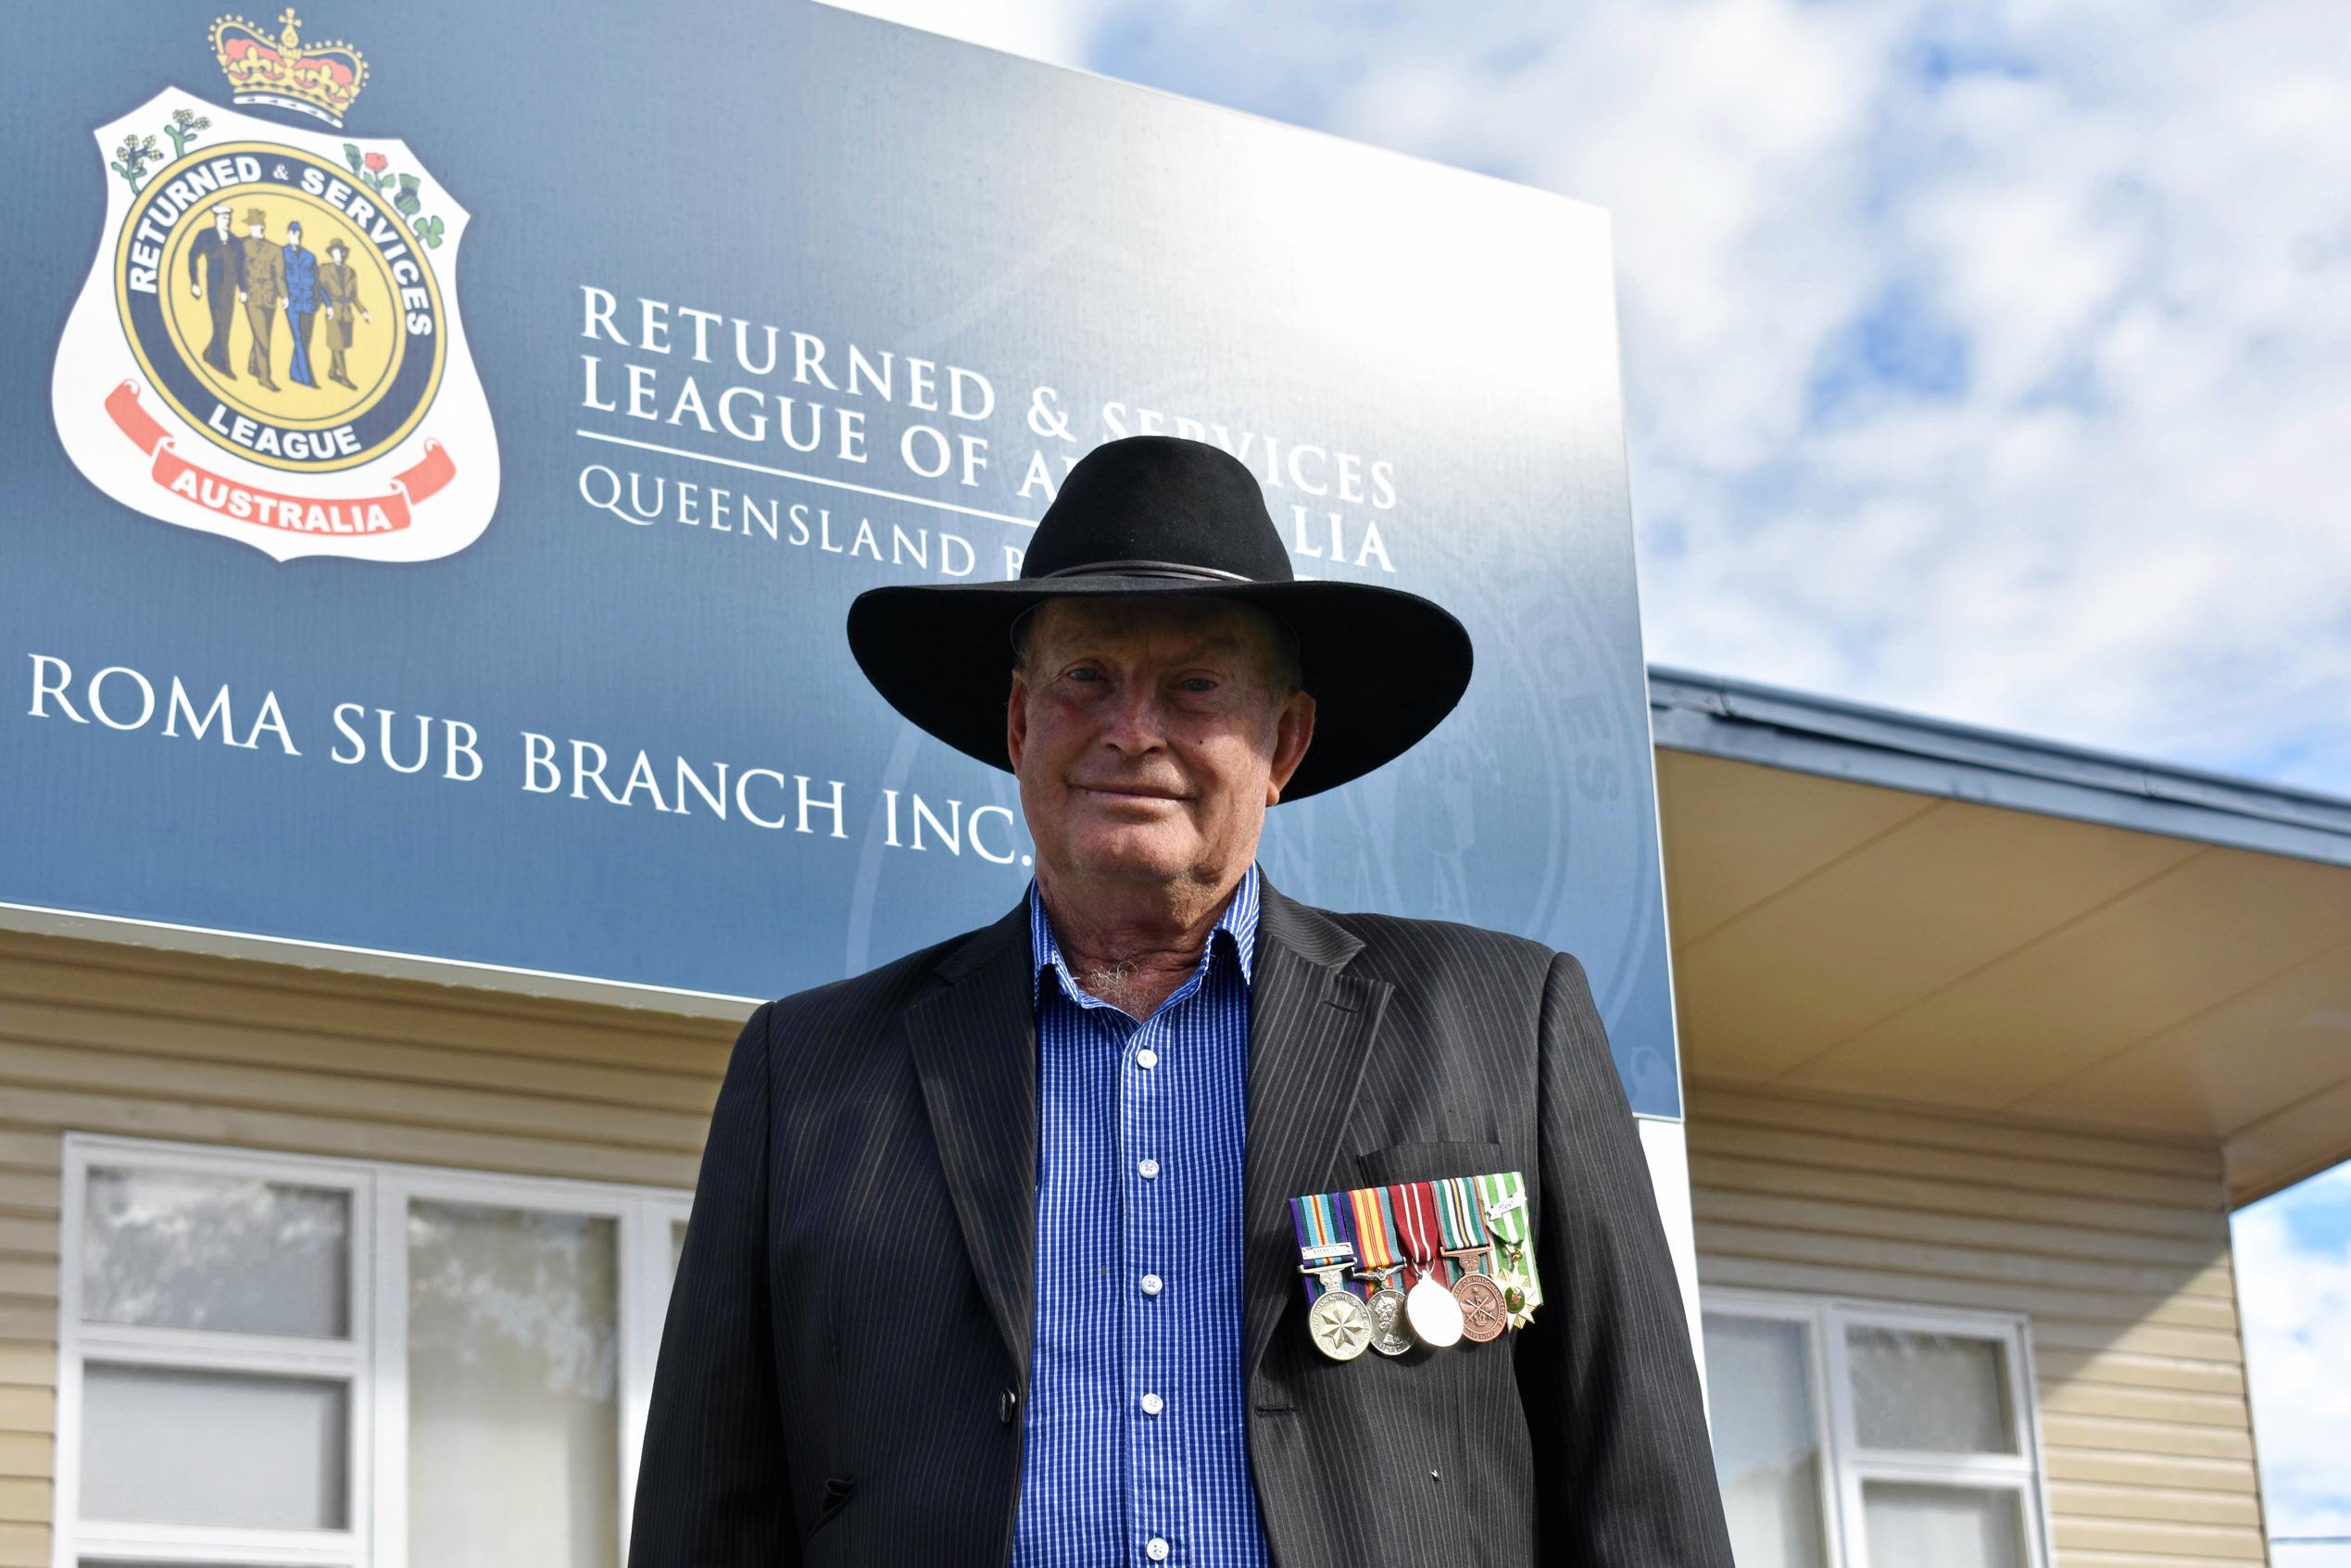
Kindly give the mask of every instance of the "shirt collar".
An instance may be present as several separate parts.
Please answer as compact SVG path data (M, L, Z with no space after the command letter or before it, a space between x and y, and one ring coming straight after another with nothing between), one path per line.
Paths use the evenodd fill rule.
M1254 939L1260 910L1260 878L1257 865L1252 859L1212 931L1201 960L1203 969L1213 957L1221 935L1236 959L1244 985L1250 985L1253 976ZM1034 877L1027 891L1033 960L1032 1007L1038 1001L1046 971L1054 971L1074 998L1083 992L1066 968Z

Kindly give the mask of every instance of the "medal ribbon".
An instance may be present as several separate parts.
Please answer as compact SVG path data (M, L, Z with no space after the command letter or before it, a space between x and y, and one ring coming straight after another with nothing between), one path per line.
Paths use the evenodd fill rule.
M1440 1201L1440 1219L1445 1249L1450 1252L1486 1248L1489 1239L1474 1184L1477 1178L1465 1176L1444 1179L1434 1184ZM1472 1272L1478 1260L1465 1258L1453 1260L1465 1273Z
M1331 1256L1331 1248L1352 1245L1352 1225L1342 1229L1339 1202L1330 1194L1301 1196L1290 1200L1294 1228L1301 1252L1301 1265L1310 1270L1332 1265L1341 1269L1341 1288L1347 1288L1344 1273L1353 1267L1351 1256ZM1302 1273L1301 1278L1310 1304L1323 1294L1325 1287L1317 1273Z
M1400 1262L1385 1188L1353 1189L1344 1196L1352 1214L1358 1255L1358 1268L1379 1275ZM1366 1281L1367 1289L1377 1288L1378 1280Z
M1505 1270L1512 1265L1511 1251L1516 1248L1515 1268L1527 1280L1528 1308L1541 1305L1542 1296L1530 1234L1528 1204L1522 1173L1515 1172L1477 1176L1473 1183L1479 1208L1503 1254L1502 1261Z
M1367 1282L1357 1281L1352 1277L1355 1269L1361 1266L1363 1246L1358 1235L1349 1193L1317 1195L1315 1201L1326 1214L1332 1240L1348 1244L1354 1250L1354 1259L1349 1262L1340 1287L1360 1299L1366 1296L1370 1287Z
M1424 1275L1433 1274L1440 1285L1450 1283L1440 1250L1441 1235L1436 1198L1430 1181L1394 1184L1389 1188L1393 1216L1410 1262L1405 1273L1407 1289Z

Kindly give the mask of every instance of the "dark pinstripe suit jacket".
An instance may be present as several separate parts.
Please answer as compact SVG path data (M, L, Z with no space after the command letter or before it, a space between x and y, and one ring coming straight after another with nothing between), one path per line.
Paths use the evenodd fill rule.
M1250 1040L1243 1347L1253 1474L1271 1546L1282 1568L1515 1568L1531 1564L1728 1568L1731 1563L1682 1311L1638 1138L1580 964L1532 942L1465 926L1323 911L1264 886ZM731 1568L798 1563L996 1568L1007 1559L1019 1484L1031 1338L1037 1076L1025 905L990 925L863 975L761 1006L738 1037L716 1107L660 1355L635 1502L631 1568ZM1493 1344L1400 1359L1330 1362L1309 1343L1286 1199L1298 1193L1515 1168L1527 1173L1545 1303L1530 1326Z

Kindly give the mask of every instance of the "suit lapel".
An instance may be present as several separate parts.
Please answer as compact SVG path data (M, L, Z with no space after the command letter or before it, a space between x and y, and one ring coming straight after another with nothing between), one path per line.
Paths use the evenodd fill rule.
M1298 1294L1296 1250L1287 1199L1320 1189L1332 1170L1379 1022L1392 988L1387 983L1344 972L1363 942L1326 917L1281 895L1261 878L1262 905L1251 992L1243 1223L1245 1228L1243 1376L1252 1377L1285 1305Z
M1326 917L1281 894L1261 877L1261 910L1251 988L1244 1197L1243 1376L1252 1375L1286 1305L1299 1288L1287 1199L1320 1187L1331 1172L1391 986L1344 971L1363 942ZM1032 1370L1037 1141L1037 1040L1025 900L939 964L941 986L903 1015L927 1113L973 1269L1025 1388Z
M940 1160L975 1274L1017 1368L1025 1395L1031 1367L1037 1155L1037 1043L1026 900L949 955L937 972L944 985L907 1010L905 1024Z

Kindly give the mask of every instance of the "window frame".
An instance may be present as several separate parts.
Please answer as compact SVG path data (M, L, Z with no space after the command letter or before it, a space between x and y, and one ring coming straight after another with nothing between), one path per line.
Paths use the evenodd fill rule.
M415 1200L589 1215L614 1222L618 1541L625 1556L643 1431L671 1282L672 1227L690 1214L690 1190L68 1132L61 1166L55 1488L52 1510L52 1568L77 1568L83 1560L252 1564L258 1568L402 1568L406 1562L409 1500L407 1485L408 1208ZM94 1360L103 1364L341 1379L347 1386L346 1526L339 1530L287 1530L92 1522L81 1519L83 1369ZM349 1335L342 1340L84 1323L82 1316L87 1182L92 1167L233 1177L345 1192L349 1206Z
M2056 1559L2030 1319L2026 1314L1863 1298L1724 1287L1701 1289L1701 1313L1800 1323L1805 1328L1815 1438L1821 1458L1819 1486L1823 1539L1832 1568L1870 1568L1864 1507L1864 1486L1869 1480L2014 1489L2027 1513L2023 1532L2026 1568L2049 1568ZM2010 1427L2018 1450L2012 1455L1955 1454L1867 1448L1859 1442L1854 1411L1847 1329L1856 1327L1989 1339L2002 1344Z

